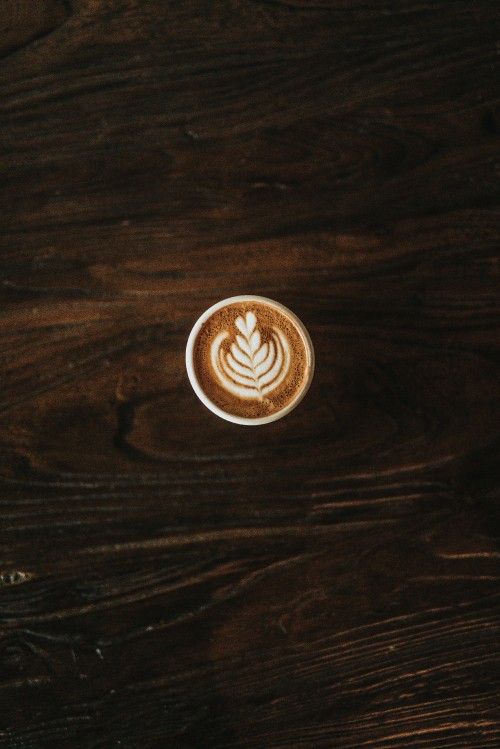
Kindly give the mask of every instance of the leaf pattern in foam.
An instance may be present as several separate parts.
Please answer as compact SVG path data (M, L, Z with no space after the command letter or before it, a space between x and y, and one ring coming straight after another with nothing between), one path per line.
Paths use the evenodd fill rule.
M275 389L285 378L290 365L290 352L288 340L279 329L273 328L269 341L262 342L261 333L257 326L257 316L251 311L247 311L244 317L239 315L234 322L238 332L228 350L224 351L221 347L222 342L230 335L227 331L219 334L212 345L212 362L219 381L226 389L239 397L263 400L265 395Z

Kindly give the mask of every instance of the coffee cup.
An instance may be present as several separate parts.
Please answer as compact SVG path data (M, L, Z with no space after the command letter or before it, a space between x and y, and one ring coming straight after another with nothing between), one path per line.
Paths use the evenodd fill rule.
M225 299L213 305L201 315L191 330L186 347L186 366L189 379L194 391L205 406L218 416L233 423L247 425L262 425L280 419L294 409L306 394L314 374L314 349L309 335L304 325L294 313L282 304L268 298L254 295L240 295Z

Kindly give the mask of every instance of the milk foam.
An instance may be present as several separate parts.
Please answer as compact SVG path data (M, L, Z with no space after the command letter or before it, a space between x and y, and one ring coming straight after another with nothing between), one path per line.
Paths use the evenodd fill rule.
M235 327L240 333L233 331L221 331L211 345L211 361L214 372L222 386L235 396L250 400L254 399L263 401L265 395L278 388L288 374L291 360L291 345L281 330L273 326L270 340L263 343L255 312L247 311L245 317L240 316L235 319ZM229 350L221 348L222 342L229 338L233 339Z

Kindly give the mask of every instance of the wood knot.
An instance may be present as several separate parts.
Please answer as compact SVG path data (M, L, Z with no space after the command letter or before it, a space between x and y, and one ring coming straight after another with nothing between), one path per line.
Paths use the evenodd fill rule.
M7 571L0 574L0 586L11 586L20 584L26 582L32 578L31 574L26 572L18 571Z

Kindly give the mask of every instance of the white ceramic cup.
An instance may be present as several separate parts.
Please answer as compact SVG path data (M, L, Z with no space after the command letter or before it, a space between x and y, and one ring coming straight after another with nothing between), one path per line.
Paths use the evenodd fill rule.
M192 329L186 345L186 366L189 379L196 394L205 406L218 416L233 423L251 426L261 425L276 421L292 411L302 400L309 388L313 378L315 362L314 349L308 332L298 317L290 310L280 303L265 297L253 295L240 295L224 299L208 308L198 319ZM282 409L267 416L256 418L249 418L230 413L222 409L211 400L204 391L197 377L194 365L194 349L197 338L204 323L216 312L227 306L246 302L252 302L261 303L276 309L290 319L299 332L305 346L309 376L292 400Z

